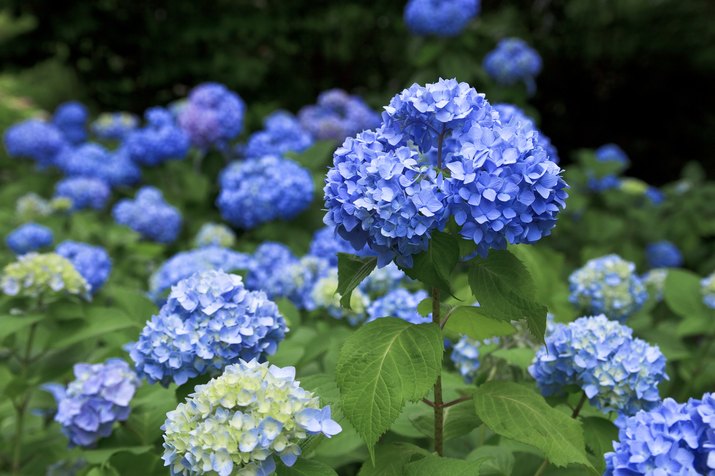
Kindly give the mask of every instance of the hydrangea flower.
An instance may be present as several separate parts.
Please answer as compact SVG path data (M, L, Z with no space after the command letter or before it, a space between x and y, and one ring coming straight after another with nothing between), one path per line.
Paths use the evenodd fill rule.
M177 209L165 202L161 191L153 187L143 187L137 192L134 200L126 199L119 201L112 210L113 217L118 224L127 226L140 234L143 238L161 243L170 243L176 240L181 228L182 222L181 214Z
M62 426L63 433L69 438L70 446L93 447L100 438L111 436L114 423L127 420L130 413L130 403L139 384L139 379L124 360L113 358L101 364L75 364L74 369L75 380L66 387L58 384L47 384L43 388L52 393L59 407L54 419Z
M524 82L531 93L535 90L534 78L542 71L542 60L537 51L532 48L523 40L516 38L507 38L499 41L495 49L490 52L485 56L483 66L488 75L499 84L512 85L518 82Z
M715 273L713 273L701 281L701 291L705 305L710 308L715 309Z
M359 288L369 296L373 298L384 295L398 288L407 278L404 272L397 267L394 263L387 264L387 266L373 270L370 275L360 283Z
M480 366L478 342L466 336L462 336L459 341L455 344L451 353L450 358L466 383L472 383Z
M375 300L370 304L367 310L368 317L367 322L384 317L396 317L411 323L416 324L431 323L432 319L431 315L423 316L417 311L418 304L429 296L425 290L419 290L415 292L411 292L403 288L398 288Z
M281 368L264 363L241 360L234 365L228 366L221 376L210 381L205 385L199 385L185 403L180 403L176 410L169 412L164 426L164 460L172 475L190 476L204 474L269 476L276 468L274 457L278 457L286 466L292 466L301 452L300 443L310 435L322 434L331 437L341 432L341 427L331 417L330 406L320 407L319 397L303 389L295 379L295 368L289 367Z
M537 139L537 144L545 150L550 160L558 165L560 160L556 149L551 142L550 139L539 130L533 120L525 114L523 110L514 105L505 103L495 104L492 106L499 114L500 121L505 125L512 125L517 128L521 128L527 131L535 130L538 134Z
M288 220L294 218L303 211L312 203L314 194L314 184L310 173L295 162L275 156L267 156L233 163L223 170L220 177L221 190L216 202L223 218L234 226L244 229L251 229L263 223L277 219Z
M656 206L662 204L665 200L665 195L662 191L655 187L649 186L647 189L645 194L652 204Z
M645 286L635 271L635 265L614 254L590 260L581 268L572 273L569 278L570 292L569 300L582 311L588 314L604 314L610 318L621 322L639 310L648 299L648 294Z
M604 192L608 190L619 188L623 188L623 184L624 180L614 175L607 175L600 178L592 176L588 176L587 185L590 190L594 192Z
M20 256L16 261L5 266L0 279L0 287L3 293L10 296L19 296L32 298L40 302L62 295L74 295L84 297L89 297L89 285L83 277L67 259L55 253L38 254L33 252Z
M371 109L358 96L352 96L340 89L331 89L320 94L315 105L305 106L299 111L298 115L301 126L318 140L328 140L343 141L346 137L351 136L359 132L377 127L380 121L379 115Z
M671 242L663 240L661 241L649 244L646 248L646 258L651 268L676 268L682 266L683 262L683 258L682 254L676 245Z
M205 223L200 228L194 240L195 246L197 247L216 246L228 248L234 246L236 239L235 233L228 227L226 225L213 223Z
M599 147L595 152L596 159L602 162L616 162L626 167L630 164L630 160L626 153L617 145L611 143Z
M278 343L282 341L287 330L286 324L275 303L267 299L265 293L246 290L240 276L212 270L195 274L177 283L172 289L167 301L145 326L137 342L128 346L131 358L135 363L138 375L152 383L157 382L166 387L172 382L182 385L192 378L205 374L214 375L221 372L223 368L242 359L263 359L277 350Z
M14 125L6 130L4 136L5 147L10 157L26 158L35 161L40 167L52 166L58 153L68 146L61 132L53 125L40 120L32 119Z
M311 255L325 259L329 262L331 266L337 266L338 262L338 253L355 253L355 251L348 241L339 236L334 228L327 226L315 232L311 242L309 252Z
M710 393L703 396L702 400L691 399L685 404L680 404L668 397L657 407L648 411L641 411L632 417L619 419L615 422L619 427L619 439L613 445L614 451L605 454L606 470L603 476L632 475L651 475L656 476L677 475L682 476L715 475L714 441L715 435L715 394Z
M246 277L246 285L248 289L257 290L261 290L268 288L278 295L285 295L288 291L280 286L285 284L280 277L278 271L298 263L298 259L287 246L276 242L265 242L258 246L250 260L249 268Z
M121 149L111 152L98 144L92 143L87 143L75 148L65 148L56 158L56 165L68 176L90 177L100 179L113 186L127 186L132 185L139 181L141 173L139 168L130 158L125 149Z
M91 293L94 294L103 286L109 277L112 267L112 263L108 254L104 248L83 243L68 240L63 242L58 245L55 251L57 254L69 260L90 286Z
M39 218L48 216L52 214L53 208L49 201L46 200L39 195L33 192L25 194L19 198L16 203L16 214L21 221L30 221Z
M282 155L288 152L302 152L312 145L313 141L311 136L301 125L297 118L285 111L276 111L267 117L264 122L264 129L253 134L249 139L244 151L244 155L249 158L256 157L261 157L267 155Z
M193 145L204 150L213 146L219 149L225 148L229 141L235 139L242 130L245 111L245 105L240 96L218 83L205 83L193 88L188 97L188 101L181 109L179 115L179 123L190 139Z
M603 315L592 317L582 317L569 324L555 324L545 339L545 345L539 349L529 370L544 395L548 396L564 394L566 386L575 385L583 389L591 404L605 412L614 411L630 416L641 409L651 409L660 402L658 385L668 378L665 372L665 358L657 346L651 346L641 339L633 338L631 329L615 321L611 321Z
M6 236L6 243L13 253L17 255L21 255L38 250L42 248L51 246L53 242L54 238L52 230L45 226L34 223L26 223L15 229Z
M364 321L366 317L366 311L369 304L369 298L358 288L352 292L350 300L350 309L343 308L340 303L341 296L337 293L338 285L338 273L336 268L331 268L327 274L316 282L311 294L311 308L308 310L323 309L332 317L336 319L346 320L349 324L354 326Z
M405 8L404 19L409 29L415 34L424 36L431 35L439 37L452 37L458 35L479 12L480 0L409 0Z
M272 299L284 297L291 301L299 309L307 309L311 310L315 308L313 301L312 293L316 283L330 272L331 266L326 260L311 255L307 255L296 261L279 262L275 265L270 267L270 274L266 272L261 273L251 272L250 276L253 288L264 291ZM262 277L265 281L255 282L258 276Z
M52 120L53 125L59 129L67 141L72 144L80 144L87 140L87 131L86 127L89 116L89 113L86 107L80 103L75 101L69 101L58 106L53 115Z
M662 302L666 278L668 273L668 268L656 268L646 273L642 278L642 280L646 287L649 295L654 296L657 302Z
M65 198L71 200L71 210L91 209L100 210L104 208L110 198L111 190L107 183L100 179L88 177L71 177L58 181L55 187L55 198Z
M145 111L146 126L131 132L127 135L123 143L123 147L130 158L137 164L147 166L157 166L168 160L179 160L185 157L189 149L189 139L185 132L177 125L171 113L164 108L154 107Z
M131 132L135 130L139 125L139 118L133 114L126 112L115 112L111 113L101 113L91 125L92 132L100 139L121 141Z

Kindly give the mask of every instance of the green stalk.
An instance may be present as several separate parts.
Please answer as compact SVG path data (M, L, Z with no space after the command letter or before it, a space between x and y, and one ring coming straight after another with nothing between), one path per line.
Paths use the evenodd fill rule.
M19 404L15 404L16 417L15 432L13 440L12 474L18 476L22 475L20 471L22 456L22 438L24 430L25 416L28 404L32 395L32 389L28 389ZM31 354L37 323L31 325L24 353L20 360L22 380L27 380L29 368L31 361Z
M439 456L443 456L444 412L441 377L441 369L434 386L434 403L433 407L434 411L434 432L435 450ZM440 290L435 287L431 291L433 302L432 317L433 323L440 325Z

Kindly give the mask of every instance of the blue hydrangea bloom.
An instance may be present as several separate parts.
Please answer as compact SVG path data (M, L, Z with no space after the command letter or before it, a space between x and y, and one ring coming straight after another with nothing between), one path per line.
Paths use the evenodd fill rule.
M616 162L624 166L628 166L630 164L630 160L626 153L618 146L615 144L606 144L596 149L595 154L597 160L604 162Z
M101 247L73 241L64 241L58 245L55 251L58 254L69 260L90 286L90 291L93 295L102 287L109 277L112 267L111 259L105 249Z
M51 246L53 242L54 238L52 230L45 226L34 223L27 223L18 227L7 235L5 241L10 250L17 255L21 255L38 250L42 248Z
M110 359L102 364L75 364L74 369L75 380L66 387L58 384L47 384L43 388L52 393L58 403L58 410L54 418L62 427L62 431L69 439L71 446L92 447L101 438L110 436L115 422L126 421L130 413L130 403L139 384L139 380L127 363L120 359Z
M613 189L619 188L622 184L622 179L614 175L606 175L606 176L599 178L592 176L588 177L587 185L590 190L596 192L602 192Z
M662 301L663 297L665 283L669 269L663 268L657 268L649 271L641 278L647 289L650 296L653 296L657 302Z
M404 11L404 19L409 29L415 34L424 36L431 35L439 37L452 37L458 35L478 13L480 8L480 0L410 0L407 4Z
M249 139L243 151L244 155L249 158L254 157L261 157L267 155L282 155L288 152L302 152L312 145L313 141L311 136L301 125L297 118L285 111L277 111L268 116L264 122L264 129L253 134Z
M143 187L137 192L134 200L127 199L121 200L113 207L112 214L118 224L127 226L140 234L143 238L161 243L170 243L176 240L181 228L182 222L181 214L177 209L165 202L161 191L153 187Z
M25 158L33 160L41 167L53 165L56 156L68 145L61 132L53 125L40 120L32 119L15 124L6 130L4 136L4 141L7 152L10 157Z
M533 120L525 114L523 110L514 105L505 103L500 104L494 104L493 107L499 114L500 121L505 125L513 125L518 128L522 128L527 131L534 130L538 133L537 144L545 150L550 160L558 165L560 160L556 149L551 142L550 139L539 130Z
M622 321L639 310L648 299L648 295L645 285L635 271L635 265L615 255L609 255L590 260L581 268L573 272L569 278L570 288L570 295L569 300L582 311L588 314L604 314L611 319Z
M495 49L490 52L485 56L483 66L488 75L499 84L512 85L518 82L524 82L531 93L535 90L534 78L542 71L542 60L537 51L532 48L523 40L516 38L507 38L499 41Z
M337 266L338 259L337 253L355 253L355 251L348 241L339 236L334 228L326 226L315 232L311 242L309 251L311 255L325 259L329 262L331 266Z
M226 225L213 223L205 223L200 228L194 240L194 244L198 247L215 246L230 248L236 243L236 234L228 227Z
M86 107L80 103L75 101L71 101L59 105L55 111L52 118L52 122L61 132L67 141L72 144L80 144L87 140L87 122L89 117L89 113Z
M216 202L223 218L235 227L246 229L251 229L263 223L278 219L285 220L292 219L305 210L312 203L314 195L314 184L310 172L293 161L274 156L263 157L234 162L222 171L220 178L221 190Z
M299 309L314 310L316 306L313 300L313 291L318 281L329 274L332 268L326 260L310 255L306 255L295 262L274 271L278 275L265 286L261 288L272 298L284 297L288 299Z
M459 372L467 383L473 383L480 365L479 358L479 345L477 341L466 336L462 336L459 341L455 344L451 353L450 358Z
M715 273L713 273L701 281L701 291L705 305L710 308L715 309Z
M668 378L665 372L665 358L657 346L651 346L641 339L633 338L631 329L615 321L611 321L603 315L592 317L582 317L569 324L555 324L545 338L545 345L539 349L529 370L544 396L563 395L567 386L576 385L583 389L591 404L605 412L612 411L627 415L635 414L640 409L651 409L660 402L658 385Z
M162 107L152 107L145 112L145 118L147 125L128 134L123 143L123 147L128 155L135 163L145 166L156 166L168 160L174 159L179 160L185 158L189 148L189 138L185 133L176 123L171 113Z
M619 438L613 445L614 451L605 455L606 469L604 476L632 475L665 476L715 476L715 394L710 393L703 396L702 400L692 399L685 404L680 404L670 398L666 398L661 405L649 411L641 411L632 417L619 419L616 423L619 427Z
M683 262L683 258L682 254L676 245L669 241L661 241L649 244L646 249L646 257L650 267L653 268L669 268L682 266Z
M139 181L141 174L139 167L131 160L125 149L119 149L112 153L99 144L91 143L86 143L76 148L65 148L55 159L56 164L67 176L91 177L100 179L113 186L128 186L133 185Z
M72 201L71 210L91 209L100 210L104 208L110 198L111 190L108 184L104 181L100 179L89 177L71 177L58 181L55 187L54 198L66 198Z
M114 140L121 141L131 132L135 130L139 125L139 118L133 114L125 112L115 112L111 113L101 113L91 125L91 130L98 138L106 140Z
M337 268L331 268L324 276L315 283L311 295L308 310L324 310L333 318L347 321L350 325L355 326L365 321L367 308L370 301L369 297L358 288L352 292L350 300L350 309L342 307L340 303L341 295L337 293L338 285L338 272Z
M432 316L422 316L417 310L418 304L429 296L425 290L419 290L415 292L411 292L403 288L398 288L375 300L370 304L367 310L368 317L367 322L384 317L396 317L414 324L420 324L432 322Z
M251 257L245 254L217 246L208 246L200 249L182 252L178 253L161 265L151 276L149 284L150 289L149 296L158 304L162 304L166 293L169 289L180 281L200 272L211 270L221 270L227 272L248 270L251 263Z
M145 326L137 342L128 346L131 358L135 363L138 375L152 383L157 382L166 387L172 382L182 385L192 378L205 374L215 375L221 372L226 366L237 362L241 359L263 359L277 350L278 343L282 341L287 330L286 324L275 303L269 300L263 292L251 291L246 289L240 276L213 270L195 274L177 283L172 289L167 301Z
M391 263L382 268L378 268L374 270L360 283L359 288L366 294L372 298L375 298L386 294L402 285L405 281L409 280L403 271L398 268L394 263Z
M183 105L179 113L179 123L190 139L193 145L203 150L213 147L223 150L230 140L235 139L242 130L245 111L245 105L240 96L218 83L205 83L196 87L190 92L187 103Z
M306 106L300 110L298 115L300 123L313 137L319 140L329 140L342 141L347 137L362 131L375 128L379 125L380 119L378 114L371 109L358 96L352 96L340 89L331 89L320 94L316 105Z
M665 200L665 195L662 191L655 187L649 186L646 191L646 196L650 201L654 205L658 205L662 204Z
M320 408L320 400L315 394L300 387L293 367L281 368L264 363L240 360L237 364L226 367L223 375L197 387L192 395L174 411L169 412L164 426L164 461L171 475L184 476L211 474L222 476L238 475L269 476L276 470L275 457L279 458L287 466L292 466L301 452L301 444L308 436L321 434L329 438L341 432L342 428L331 417L330 406Z
M298 259L287 246L276 242L263 242L255 251L250 260L249 268L246 278L246 288L254 290L260 290L266 287L281 295L285 295L285 291L279 287L280 279L276 270L287 268L285 267L298 263Z

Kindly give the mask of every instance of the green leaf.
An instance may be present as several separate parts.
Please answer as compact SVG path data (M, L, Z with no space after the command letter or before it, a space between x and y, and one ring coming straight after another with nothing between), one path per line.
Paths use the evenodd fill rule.
M586 454L583 433L580 423L566 414L549 406L541 395L526 387L516 383L503 381L505 382L489 382L477 388L473 398L477 414L490 429L503 436L535 447L542 450L551 463L560 468L574 463L583 465L596 473Z
M474 405L468 401L444 409L444 417L443 440L446 442L468 434L476 428L482 423L474 409ZM413 425L421 431L425 435L433 439L434 429L434 414L431 408L428 411L414 419Z
M433 455L430 455L409 464L406 467L405 476L437 476L441 475L450 476L478 476L480 473L479 468L480 462L472 460L468 461L451 458L446 458Z
M371 450L381 435L386 431L399 415L407 401L415 401L423 397L434 384L441 369L443 352L443 341L439 326L435 324L414 325L397 318L382 318L361 327L345 342L338 361L336 374L341 396L341 406L347 418Z
M535 351L530 348L512 348L510 349L499 349L493 352L491 355L504 360L509 364L525 370L531 365L535 355Z
M80 321L76 331L56 341L52 342L52 349L62 349L76 344L86 340L97 339L104 335L120 330L130 328L135 328L140 329L140 326L126 315L115 311L110 308L106 314L101 313L101 308L94 308L91 313L100 314L86 321ZM63 331L67 330L70 324L68 322L63 324Z
M365 461L358 472L358 476L404 476L405 472L405 466L414 458L428 456L430 453L423 449L407 443L395 443L378 447L376 453L375 461Z
M511 335L517 331L509 322L494 319L485 315L481 312L479 307L471 306L457 306L450 312L449 317L445 326L445 331L459 335L466 335L473 339L480 341L492 337Z
M338 253L338 285L337 292L341 297L340 304L345 308L350 308L350 300L352 292L375 268L377 263L377 258L373 257L363 258L354 255L343 253Z
M123 452L127 452L136 455L142 454L154 450L154 447L150 445L142 446L121 447L90 450L84 450L82 453L82 458L89 464L102 464L108 461L115 454Z
M479 469L481 476L511 476L515 465L515 459L512 451L501 446L488 445L484 445L471 452L466 459L470 460L472 459L483 460Z
M129 429L131 434L137 437L139 443L143 445L152 443L160 439L162 434L161 426L166 422L166 413L176 408L176 402L174 393L170 390L154 385L155 386L141 386L132 402L132 411L129 418L124 424Z
M318 461L303 458L299 458L292 467L288 467L281 463L277 464L276 473L277 476L337 476L337 473L330 467Z
M21 315L17 316L11 315L6 315L0 316L0 341L7 337L20 331L43 319L45 316L41 314L32 314L28 315Z
M708 308L704 305L701 292L700 279L697 275L689 271L677 269L672 269L668 271L664 287L664 299L670 309L677 314L684 318L689 318L696 317L704 319L712 318L711 313Z
M433 303L433 299L430 297L424 299L418 304L417 309L417 310L420 315L425 317L429 315L432 311Z
M586 446L592 451L594 455L598 457L599 461L603 461L603 456L606 452L613 451L613 441L618 440L618 430L612 421L602 417L587 417L582 419L582 423L584 432ZM605 467L601 467L597 470L603 471Z
M442 232L433 232L430 240L428 250L413 256L413 266L410 268L400 267L408 276L425 284L429 287L434 287L439 288L451 293L450 280L450 276L459 259L459 246L458 239L454 236L448 233Z

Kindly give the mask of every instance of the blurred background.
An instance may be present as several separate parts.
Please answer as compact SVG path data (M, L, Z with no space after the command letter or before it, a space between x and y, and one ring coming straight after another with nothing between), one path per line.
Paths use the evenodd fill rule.
M456 38L420 38L409 33L403 19L404 1L236 0L64 1L0 0L0 125L3 129L18 119L18 111L29 109L51 110L62 101L81 99L92 111L125 110L140 114L148 105L165 104L184 95L198 82L219 81L240 94L250 106L246 134L260 127L260 117L279 107L294 111L314 101L319 92L336 86L361 95L376 109L386 104L390 97L413 82L431 82L442 76L468 82L494 102L508 101L524 105L558 149L565 163L576 149L597 147L606 142L618 143L633 160L629 174L657 185L676 179L686 161L699 161L710 178L715 177L715 133L715 1L707 0L483 0L480 15ZM542 55L544 66L533 97L520 88L502 88L490 81L481 66L485 54L504 36L521 36Z

